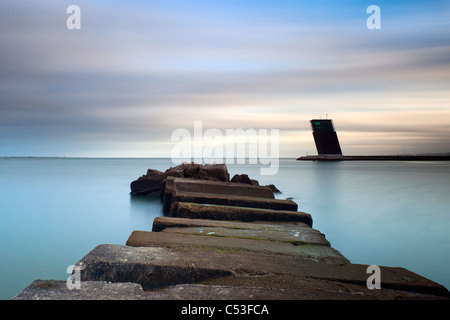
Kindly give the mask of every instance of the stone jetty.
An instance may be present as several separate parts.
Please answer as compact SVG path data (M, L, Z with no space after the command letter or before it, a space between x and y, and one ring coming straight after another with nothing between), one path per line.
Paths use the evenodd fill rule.
M49 280L37 280L13 298L19 300L47 299L60 300L310 300L338 299L342 300L449 299L449 293L445 287L410 271L399 267L380 266L381 289L369 289L367 283L369 276L368 265L352 263L330 244L323 233L313 228L313 220L310 214L300 211L298 204L291 200L276 198L274 194L274 186L260 186L258 182L243 174L231 178L225 165L183 164L163 172L151 169L144 175L131 183L131 197L144 197L155 192L159 193L163 215L154 219L152 230L135 230L123 244L100 244L79 261L76 268L79 273L79 287L69 291L65 281Z

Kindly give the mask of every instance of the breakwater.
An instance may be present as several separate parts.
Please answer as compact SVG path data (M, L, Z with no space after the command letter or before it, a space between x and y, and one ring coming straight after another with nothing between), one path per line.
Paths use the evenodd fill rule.
M135 230L124 245L107 244L99 245L77 263L81 270L81 289L68 290L65 281L37 280L18 295L17 299L253 299L351 299L440 298L449 294L442 286L402 268L381 267L381 290L369 290L366 285L368 266L353 264L332 247L323 234L313 228L313 216L298 210L299 206L294 201L276 199L271 188L263 186L243 175L230 179L225 166L207 166L187 165L163 172L152 170L132 184L132 196L143 196L156 192L160 193L166 216L155 219L152 230Z
M316 155L312 156L304 156L297 158L297 160L306 161L450 161L450 155L366 155L368 156L360 155L347 156L343 155Z

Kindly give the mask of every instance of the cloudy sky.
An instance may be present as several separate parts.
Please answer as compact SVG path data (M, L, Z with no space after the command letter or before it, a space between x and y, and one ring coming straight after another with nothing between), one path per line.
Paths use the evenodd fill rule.
M171 134L175 129L185 128L193 132L194 121L202 121L204 129L263 128L280 130L280 156L291 157L316 153L309 122L312 118L333 118L344 154L372 154L450 152L450 1L318 0L193 0L123 1L1 0L0 7L0 156L170 157L172 147ZM381 30L370 30L366 27L367 7L373 3L381 7ZM73 3L81 8L81 30L68 30L66 9Z

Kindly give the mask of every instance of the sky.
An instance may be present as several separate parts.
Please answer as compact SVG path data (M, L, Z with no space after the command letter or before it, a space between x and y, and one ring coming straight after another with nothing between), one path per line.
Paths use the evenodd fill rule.
M207 0L157 1L1 0L0 8L0 156L137 157L170 157L175 142L170 139L175 129L184 128L193 133L194 121L201 121L204 129L213 128L225 133L225 129L278 129L280 157L293 157L316 154L309 120L316 118L333 118L344 155L402 154L450 152L450 1L318 0ZM70 16L65 10L74 3L81 8L81 30L69 30L65 23ZM381 29L370 30L365 23L370 16L366 11L370 5L379 5L381 12Z

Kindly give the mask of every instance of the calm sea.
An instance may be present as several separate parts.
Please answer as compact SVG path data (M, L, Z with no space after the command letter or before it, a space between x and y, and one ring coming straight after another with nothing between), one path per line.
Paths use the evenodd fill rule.
M333 246L354 263L404 267L450 288L450 162L338 162L334 163L302 162L282 158L278 174L274 176L260 176L258 165L228 165L230 174L245 173L264 184L273 183L283 192L278 198L292 197L299 205L299 210L310 213L314 221L314 227L324 233ZM173 165L169 159L68 159L38 158L22 159L2 158L0 164L0 299L9 299L37 279L68 279L67 267L74 264L97 245L107 243L124 244L133 230L151 230L153 218L162 215L161 206L157 199L150 201L130 199L130 182L146 172L148 168L165 170Z

